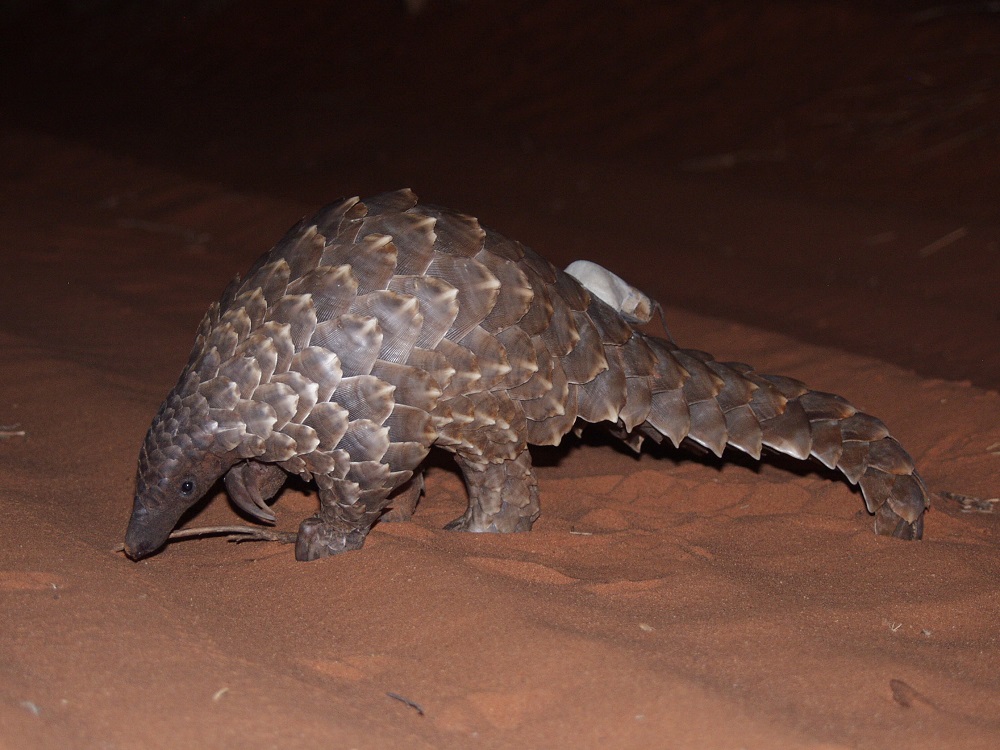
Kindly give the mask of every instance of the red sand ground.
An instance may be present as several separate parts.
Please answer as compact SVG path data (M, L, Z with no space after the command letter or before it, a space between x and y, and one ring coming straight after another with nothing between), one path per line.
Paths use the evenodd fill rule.
M670 450L635 458L595 432L537 455L544 513L531 534L499 537L449 534L440 528L464 508L464 487L446 459L435 460L414 522L377 526L360 552L300 565L285 546L190 540L136 565L114 551L128 518L136 452L151 417L184 363L199 316L227 283L304 213L335 197L411 185L424 199L468 210L561 264L580 256L602 261L665 301L676 340L840 393L884 419L913 455L932 490L995 499L1000 458L1000 262L997 19L969 4L630 3L625 13L553 2L441 4L412 19L391 3L350 10L305 3L280 12L255 2L164 4L147 14L112 9L4 14L5 82L0 149L0 352L0 453L0 748L280 747L991 748L1000 745L1000 530L996 513L967 513L939 498L919 544L875 538L859 494L834 475L793 461L706 460ZM317 502L306 486L287 489L275 504L281 528L294 528ZM204 505L195 523L232 523L235 514L220 492Z

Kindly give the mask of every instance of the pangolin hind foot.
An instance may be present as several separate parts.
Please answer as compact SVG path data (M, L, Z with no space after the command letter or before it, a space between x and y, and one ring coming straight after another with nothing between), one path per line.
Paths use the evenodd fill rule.
M814 458L860 486L878 534L919 539L929 496L910 458L880 420L860 412L839 396L813 391L791 378L758 374L747 365L723 362L636 329L660 307L618 277L594 264L578 262L561 272L524 245L482 228L476 219L450 210L419 204L413 192L402 190L361 201L355 198L335 202L295 226L241 278L234 279L202 320L187 366L155 417L140 451L134 503L124 547L135 560L160 549L182 514L222 476L234 504L263 523L275 522L268 503L291 473L319 487L319 511L303 522L296 537L296 558L307 560L361 547L370 526L395 503L395 517L407 518L422 488L421 463L433 446L454 452L469 490L469 508L448 528L473 531L526 532L539 514L538 489L527 445L555 445L579 423L603 423L636 450L644 439L696 442L719 456L728 445L759 459L764 447L801 459Z

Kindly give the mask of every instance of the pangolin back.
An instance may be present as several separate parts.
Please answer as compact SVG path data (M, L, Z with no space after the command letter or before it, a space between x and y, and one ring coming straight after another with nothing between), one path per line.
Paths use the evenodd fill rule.
M275 518L266 505L289 472L318 483L321 511L304 521L297 536L297 557L305 560L361 546L368 529L390 503L408 512L420 491L419 465L433 445L454 452L469 488L470 509L449 528L479 531L527 530L538 514L538 494L527 445L556 445L578 422L603 422L637 450L644 439L696 442L719 456L728 445L759 458L764 446L803 460L811 456L860 485L879 534L919 539L928 496L910 458L880 420L862 413L838 396L809 390L796 379L757 374L748 365L716 362L711 356L638 331L631 316L602 300L601 290L559 270L524 245L482 228L474 217L423 204L407 189L361 201L356 198L336 202L292 228L242 279L236 278L204 317L187 367L150 428L140 459L135 509L125 548L138 557L166 541L161 522L153 539L150 507L169 507L174 521L193 500L146 496L153 485L183 484L183 454L209 474L226 474L226 488L239 506L268 523Z

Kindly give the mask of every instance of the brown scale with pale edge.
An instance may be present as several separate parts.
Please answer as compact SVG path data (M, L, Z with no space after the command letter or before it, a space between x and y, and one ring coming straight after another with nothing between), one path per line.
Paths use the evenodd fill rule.
M555 445L581 422L607 422L613 432L638 450L643 439L695 442L719 455L730 445L758 459L764 447L802 459L812 457L860 485L879 534L919 539L928 496L909 456L878 419L858 411L841 397L809 390L797 380L755 373L747 364L717 362L710 356L637 331L629 318L526 247L481 227L476 219L447 209L419 205L413 192L403 190L360 201L356 198L335 202L295 227L241 279L237 276L202 320L189 361L153 421L140 452L134 504L124 548L136 560L160 548L183 513L222 476L233 502L264 523L276 520L267 504L291 473L317 484L321 509L303 521L295 538L297 559L308 560L360 547L370 527L390 505L406 517L423 487L419 464L434 445L454 452L469 490L469 509L447 528L472 531L527 531L539 513L538 490L527 445Z

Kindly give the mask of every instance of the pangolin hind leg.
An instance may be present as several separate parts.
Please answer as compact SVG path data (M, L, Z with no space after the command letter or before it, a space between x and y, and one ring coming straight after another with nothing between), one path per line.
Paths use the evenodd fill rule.
M532 524L539 514L538 485L532 466L530 453L525 449L514 458L495 463L482 460L472 460L459 454L456 458L465 480L469 496L469 506L464 514L444 527L449 530L503 533L529 531Z

